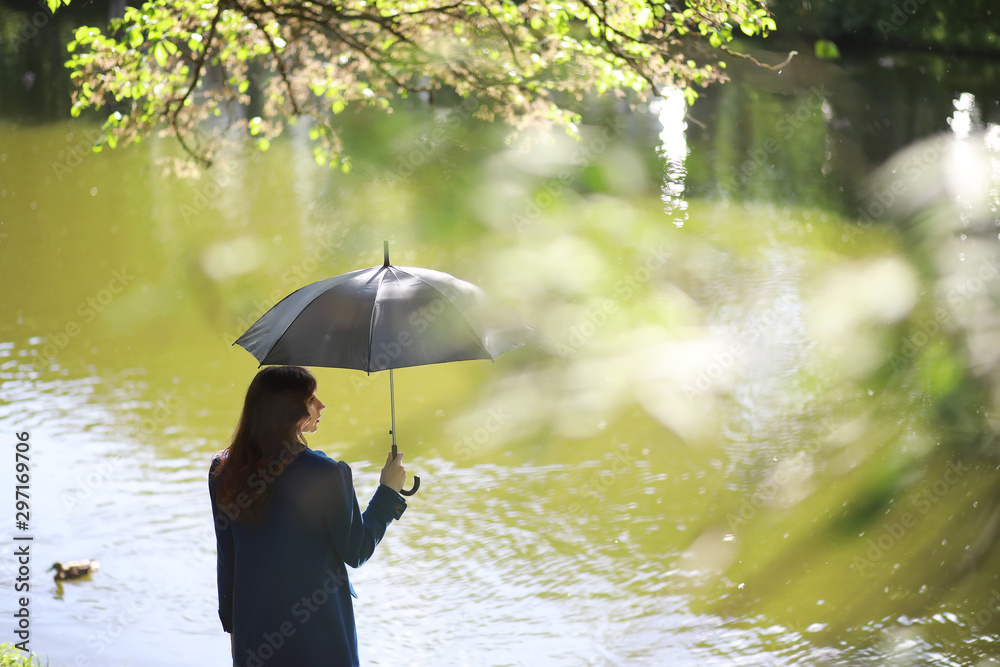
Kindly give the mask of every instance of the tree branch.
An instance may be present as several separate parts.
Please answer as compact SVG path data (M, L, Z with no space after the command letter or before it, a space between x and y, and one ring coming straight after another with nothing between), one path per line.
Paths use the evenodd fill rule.
M661 96L660 89L647 71L639 65L635 58L622 52L616 44L607 36L607 29L632 43L639 43L636 38L618 30L609 24L605 16L601 16L593 5L587 0L581 0L581 3L597 17L603 29L600 32L600 38L610 52L621 60L650 86L652 93L657 96ZM604 7L606 12L606 3Z
M768 65L760 62L751 55L738 52L731 50L727 45L723 44L718 48L731 55L748 60L760 67L774 71L780 70L788 64L798 52L794 50L790 51L784 61L776 65Z
M215 36L218 23L224 10L220 1L217 10L211 22L204 46L195 64L191 83L171 113L169 108L174 102L168 102L167 111L170 115L170 125L174 130L183 149L194 159L207 167L212 165L210 159L197 153L186 142L178 122L179 114L190 96L199 83L208 53Z
M478 3L486 10L488 15L496 25L498 30L507 44L515 65L518 69L522 69L521 65L519 61L515 47L500 21L494 16L492 11L482 2Z
M286 68L284 62L280 56L276 45L273 40L264 27L257 19L254 13L244 10L237 0L236 5L239 10L255 25L264 36L268 44L276 64L277 69L287 89L292 108L293 114L297 116L301 115L301 111L296 99L292 85L288 77ZM262 2L262 5L267 8L266 2Z

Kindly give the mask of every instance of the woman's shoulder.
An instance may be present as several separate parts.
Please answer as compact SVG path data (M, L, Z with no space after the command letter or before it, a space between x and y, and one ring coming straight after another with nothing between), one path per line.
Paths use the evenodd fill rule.
M311 467L318 469L335 470L339 471L350 470L349 466L344 462L333 459L324 452L307 448L297 455L296 460L301 461L304 466Z
M228 450L222 450L222 451L215 453L212 458L210 465L210 476L213 476L216 471L228 454Z
M286 470L282 477L288 476L294 485L310 485L314 483L318 483L327 488L336 488L353 484L351 469L347 463L333 459L323 452L309 449L305 449L296 455L296 459Z

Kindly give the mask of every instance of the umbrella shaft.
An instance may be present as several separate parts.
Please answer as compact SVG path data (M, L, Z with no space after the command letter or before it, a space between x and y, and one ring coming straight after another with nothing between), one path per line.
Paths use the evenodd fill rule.
M390 395L391 417L391 430L390 432L392 436L392 453L394 459L397 454L395 418L394 407L394 384L393 369L390 368Z

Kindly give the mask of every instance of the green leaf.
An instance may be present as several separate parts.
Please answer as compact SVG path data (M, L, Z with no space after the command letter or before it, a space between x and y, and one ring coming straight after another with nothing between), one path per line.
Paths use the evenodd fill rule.
M133 26L129 32L129 45L134 49L140 48L144 40L144 36L138 26Z
M153 51L154 57L160 67L165 67L168 57L168 53L162 41L156 44Z
M829 40L821 39L816 41L814 46L815 54L818 59L829 60L835 60L840 58L840 53L838 48L835 43Z

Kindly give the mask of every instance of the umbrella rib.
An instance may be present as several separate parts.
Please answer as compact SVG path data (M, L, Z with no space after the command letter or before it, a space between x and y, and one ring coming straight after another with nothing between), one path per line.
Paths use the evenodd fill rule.
M249 351L245 343L240 342L245 336L273 312L276 312L280 305L291 298L296 294L305 290L312 288L316 293L312 298L301 306L295 316L290 318L278 335L274 336L270 343L260 356L254 355L259 361L259 367L264 365L265 361L277 345L282 337L294 323L297 317L328 289L348 281L361 274L373 269L369 268L352 271L300 287L284 297L263 315L232 344L239 344Z
M455 310L466 324L470 331L474 334L472 337L476 344L487 356L491 361L495 360L493 354L484 346L483 342L473 326L465 315L464 311L456 307ZM446 294L432 284L422 279L420 276L410 273L409 275L421 283L426 285L450 302Z
M372 341L374 336L375 324L375 316L378 306L379 294L387 272L382 269L391 268L391 264L389 267L380 267L376 274L372 279L378 278L378 284L375 289L375 296L373 300L373 306L370 316L367 345L366 366L366 373L371 374L372 348Z
M259 368L264 365L264 361L275 347L280 339L295 321L295 316L286 325L281 333L272 340L267 348L259 358ZM282 302L290 298L300 291L308 288L311 285L305 285L282 298L279 302L272 307L252 325L251 329L271 312L278 308ZM296 315L296 318L307 307L314 301L312 299L304 304ZM245 333L232 344L235 345L245 336L247 332L243 332Z

